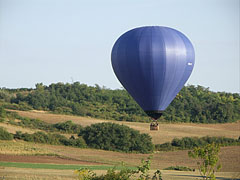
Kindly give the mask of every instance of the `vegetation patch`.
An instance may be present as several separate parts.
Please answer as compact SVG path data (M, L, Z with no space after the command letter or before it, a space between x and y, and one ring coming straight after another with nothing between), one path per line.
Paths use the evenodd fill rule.
M219 162L219 158L220 146L216 144L212 143L213 144L208 144L203 147L199 148L200 147L195 147L193 150L188 152L189 157L196 159L197 159L198 170L199 170L201 177L202 175L203 180L216 180L215 173L221 169L222 167L222 166Z
M154 146L152 143L151 138L148 134L140 134L140 132L129 127L124 125L120 125L112 123L100 123L85 127L81 130L76 139L73 135L69 138L68 138L60 134L54 133L46 133L39 131L32 134L26 133L22 133L21 131L17 131L14 136L3 129L0 129L0 138L6 140L6 136L7 137L11 138L7 140L16 139L23 140L29 142L48 144L55 145L62 145L82 148L89 147L97 149L101 149L106 150L128 152L149 153L153 152ZM72 129L72 127L77 127L71 122L68 121L64 123L55 124L53 125L63 129Z
M151 137L147 134L142 134L138 131L128 127L128 126L111 123L99 123L88 126L82 130L79 134L79 136L82 136L88 146L94 148L99 149L116 151L131 152L149 153L153 152L153 145L151 139Z
M4 128L0 127L0 140L12 140L13 139L13 135L5 130Z
M82 137L74 138L73 136L70 138L69 139L64 136L59 134L55 134L39 132L33 133L34 134L23 133L19 131L17 131L15 135L14 133L14 138L30 142L41 143L55 145L61 145L77 147L83 148L86 147L86 144L83 138Z
M188 167L182 166L171 166L164 169L165 170L169 170L182 171L194 171L196 170Z
M43 131L58 132L71 133L78 134L81 130L83 127L80 125L75 124L71 121L61 122L63 123L50 124L38 119L29 118L20 116L15 112L9 112L7 111L6 113L10 124L17 125L22 127L26 127L36 129L45 130ZM20 121L15 121L13 120L17 119Z
M150 157L149 156L147 160L142 159L142 161L141 165L137 166L135 170L133 170L123 165L121 170L119 171L118 172L116 168L112 168L107 171L107 173L102 175L98 176L94 172L89 169L85 168L81 168L81 169L75 171L78 175L78 179L81 180L151 180L149 179L156 180L162 180L162 178L160 170L156 170L152 177L149 173L151 163L150 159L152 158Z
M231 146L240 145L240 137L237 139L228 138L224 137L212 137L207 136L199 138L197 137L185 137L181 139L176 138L171 141L173 142L169 142L162 144L156 144L155 146L155 150L160 151L164 151L181 150L188 150L192 149L196 147L202 147L208 144L212 144L213 143L218 144L221 146Z

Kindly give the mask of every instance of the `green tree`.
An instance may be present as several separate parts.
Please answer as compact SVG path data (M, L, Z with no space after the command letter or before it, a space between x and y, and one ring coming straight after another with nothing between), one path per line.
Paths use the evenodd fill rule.
M206 146L199 148L201 147L195 147L193 151L189 151L188 153L189 157L196 159L198 159L197 163L200 174L203 178L205 180L216 180L215 173L217 171L221 169L221 164L218 163L219 159L219 157L218 155L220 150L220 146L213 143L214 144L207 144Z
M122 89L113 90L105 88L102 88L97 85L93 87L75 82L73 84L65 83L58 83L45 86L41 83L36 84L36 89L30 89L23 88L19 89L0 89L0 100L5 102L4 107L12 108L19 109L23 109L27 110L32 108L42 110L49 110L58 113L71 114L83 116L88 116L105 119L113 119L121 121L126 121L149 122L150 119L128 93L126 90ZM213 92L208 89L201 86L196 86L190 85L183 88L169 106L163 113L161 120L173 122L183 122L206 123L220 123L233 122L239 120L240 116L240 95L236 93Z
M140 132L129 127L124 125L121 125L113 123L97 123L87 127L83 129L82 130L79 134L79 136L82 136L85 141L87 145L93 148L108 150L116 151L133 152L149 153L153 151L153 145L151 139L151 137L147 134L140 134Z

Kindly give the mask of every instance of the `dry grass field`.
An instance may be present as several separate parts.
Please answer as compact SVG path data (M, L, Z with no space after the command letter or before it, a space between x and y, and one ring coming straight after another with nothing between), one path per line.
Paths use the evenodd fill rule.
M118 165L124 162L129 166L135 166L140 165L141 159L146 158L150 155L148 154L140 154L124 153L100 150L92 149L83 149L71 147L42 144L37 144L29 142L19 141L13 140L15 141L0 141L0 162L22 162L29 163L64 164L105 165ZM170 141L175 137L179 138L187 136L195 136L199 137L204 136L223 136L233 138L238 138L240 135L240 122L223 124L202 124L180 123L171 124L163 123L159 123L159 131L150 131L148 123L125 122L106 120L97 119L86 117L82 117L67 115L52 114L44 111L16 111L20 116L39 119L49 123L56 123L70 120L83 126L87 126L94 123L109 122L113 122L126 125L143 133L147 133L151 135L154 143L162 143ZM28 169L9 167L1 167L1 163L0 164L0 180L3 176L6 179L76 179L76 174L71 170ZM229 147L222 147L220 154L220 161L223 167L217 175L221 180L232 179L240 179L240 146L233 146ZM172 152L157 152L153 154L152 165L152 169L163 169L172 166L185 166L193 168L196 168L196 161L188 157L187 152L189 151L176 151ZM194 179L200 179L198 172L187 172L169 171L163 170L163 179L183 180ZM0 126L6 128L9 132L14 133L18 131L33 133L37 131L34 129L24 128L8 124L5 122L0 124ZM96 172L99 174L106 172L97 170Z
M108 151L92 149L83 149L71 147L61 146L42 144L37 144L28 142L18 141L14 142L4 141L0 141L0 161L13 162L27 162L46 163L69 164L91 164L114 165L118 165L122 162L129 166L136 166L140 164L142 158L146 159L150 154L141 154L125 153ZM192 168L196 168L196 162L187 155L188 151L183 151L163 152L153 153L152 166L150 166L154 169L162 169L166 168L170 166L187 166ZM220 154L220 159L222 166L221 172L240 172L240 168L239 164L240 160L240 146L232 146L230 147L222 147ZM26 156L21 157L21 152ZM46 155L51 155L51 158L46 157ZM39 157L34 157L37 155L43 155ZM28 157L25 155L32 155ZM17 155L19 156L12 156Z
M238 138L240 135L240 121L235 123L217 124L204 124L182 123L171 123L173 124L165 123L159 123L159 131L149 131L149 123L126 122L122 121L103 120L86 117L83 117L67 115L52 114L42 111L16 111L20 116L39 119L52 124L65 121L70 120L74 122L83 126L87 126L95 123L108 122L112 122L126 125L143 133L147 133L151 135L153 139L153 144L159 144L164 143L170 141L174 138L190 137L194 136L198 137L207 136L223 136L231 138Z
M0 122L0 127L2 127L8 131L10 133L16 134L15 133L17 132L15 131L20 131L24 133L28 133L31 134L41 130L34 129L26 128L19 126L14 125L6 123L4 123Z
M52 170L40 169L31 169L31 171L29 171L29 169L20 168L22 169L10 167L6 167L1 169L0 170L0 178L4 177L6 179L12 179L16 180L20 179L29 180L54 180L52 179L61 180L70 180L77 179L77 175L71 170L56 170L50 169ZM197 180L203 179L199 176L199 172L190 172L176 171L162 170L162 178L165 180ZM239 180L240 176L240 173L232 172L218 172L217 174L216 172L217 179L226 180ZM100 174L106 173L106 171L98 170L94 171L99 175ZM154 171L150 171L151 175Z
M3 155L31 155L29 156L38 155L54 155L52 152L45 148L40 145L38 145L34 143L32 143L21 141L11 140L13 141L6 141L0 140L0 154ZM0 160L1 162L1 157Z

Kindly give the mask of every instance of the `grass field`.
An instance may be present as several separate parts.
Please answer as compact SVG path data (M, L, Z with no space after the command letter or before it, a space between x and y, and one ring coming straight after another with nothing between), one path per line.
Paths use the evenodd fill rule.
M0 166L5 167L10 167L23 168L40 169L50 169L67 170L74 170L82 168L87 168L91 170L107 170L111 168L116 168L114 169L119 170L123 168L119 166L94 165L81 165L63 164L55 164L37 163L31 163L13 162L0 162ZM136 168L130 167L127 168L134 169Z
M26 128L19 126L14 125L7 123L0 122L0 127L2 127L6 129L9 133L11 133L15 134L17 132L15 131L20 131L24 133L28 133L30 134L34 133L38 131L39 131L41 130L34 129Z
M16 140L10 141L6 141L0 140L0 154L4 154L19 155L56 155L50 151L49 150L34 143L30 143L22 141L14 141Z

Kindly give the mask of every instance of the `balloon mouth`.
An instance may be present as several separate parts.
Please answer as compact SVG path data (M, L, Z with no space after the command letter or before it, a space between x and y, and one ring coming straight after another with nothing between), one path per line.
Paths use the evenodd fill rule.
M155 111L145 111L146 114L155 120L156 120L162 116L163 111L157 110L153 110Z

